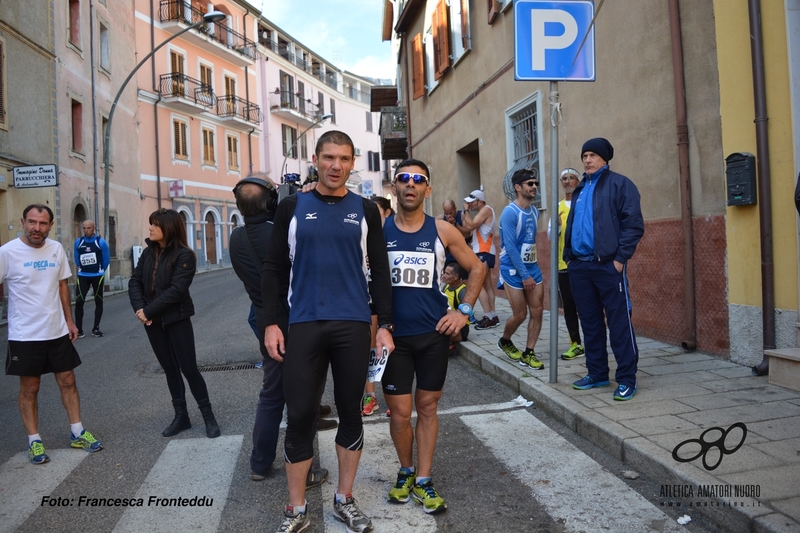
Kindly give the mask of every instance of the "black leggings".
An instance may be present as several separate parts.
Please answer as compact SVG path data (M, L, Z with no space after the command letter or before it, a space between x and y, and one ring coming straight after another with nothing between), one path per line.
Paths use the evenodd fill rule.
M86 297L90 288L92 288L95 302L94 329L98 329L103 313L103 298L104 276L91 277L79 276L77 278L75 308L75 324L79 331L82 331L84 311L84 305Z
M569 276L567 271L559 271L558 278L559 287L564 313L564 317L571 341L581 345L578 315L576 306L570 286Z
M312 458L316 415L324 388L329 364L332 371L335 401L340 425L334 442L347 449L357 451L363 448L363 429L361 411L361 402L368 369L370 350L370 324L366 322L344 321L319 321L290 325L283 370L284 393L287 409L287 424L284 453L286 462L297 463Z
M145 326L146 332L157 359L165 373L172 400L186 400L185 388L181 373L185 376L192 394L197 402L208 399L208 392L206 384L197 366L195 344L192 325L190 319L186 318L164 326L159 322L154 322L149 326Z

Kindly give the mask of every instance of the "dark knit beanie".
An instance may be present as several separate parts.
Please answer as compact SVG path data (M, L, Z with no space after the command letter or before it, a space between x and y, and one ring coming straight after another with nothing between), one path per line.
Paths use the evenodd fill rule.
M607 163L613 158L614 152L613 146L611 145L609 141L604 138L593 138L586 141L583 145L581 152L581 157L585 152L590 151L598 155Z

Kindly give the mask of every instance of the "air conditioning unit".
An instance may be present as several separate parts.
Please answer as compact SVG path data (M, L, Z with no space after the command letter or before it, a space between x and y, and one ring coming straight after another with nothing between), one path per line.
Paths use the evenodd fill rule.
M361 156L362 154L362 152L360 148L355 148L354 155L357 156Z

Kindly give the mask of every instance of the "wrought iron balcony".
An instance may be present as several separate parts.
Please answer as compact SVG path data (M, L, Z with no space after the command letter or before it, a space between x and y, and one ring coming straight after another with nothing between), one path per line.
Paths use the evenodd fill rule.
M257 47L256 42L235 31L225 23L220 22L202 25L197 31L205 35L211 40L249 60L246 64L251 64L257 58ZM184 0L160 0L160 19L162 23L178 23L189 25L202 20L204 13L189 2ZM165 24L165 30L170 28Z
M190 107L201 108L210 108L214 106L216 102L216 98L210 85L207 85L182 73L176 72L165 74L160 76L159 92L162 98L166 100L174 99L181 100Z
M302 98L302 96L288 91L281 91L278 89L270 94L270 112L297 123L306 127L318 120L321 115L318 105L310 100Z
M235 120L248 122L254 124L258 124L263 121L259 106L234 95L216 96L216 114L221 117Z

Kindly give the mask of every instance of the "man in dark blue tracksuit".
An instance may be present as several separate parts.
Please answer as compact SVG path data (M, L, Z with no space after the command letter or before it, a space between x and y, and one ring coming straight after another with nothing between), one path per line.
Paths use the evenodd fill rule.
M578 390L610 386L605 326L607 320L611 344L617 364L615 379L619 384L612 398L623 401L631 399L637 391L636 377L638 358L638 349L631 320L631 309L625 264L632 256L644 233L644 225L638 190L630 179L610 170L608 164L614 153L612 145L604 138L592 138L583 145L581 155L585 171L583 179L573 193L571 210L568 219L563 258L567 262L570 285L576 297L576 304L584 334L588 375L572 384Z

